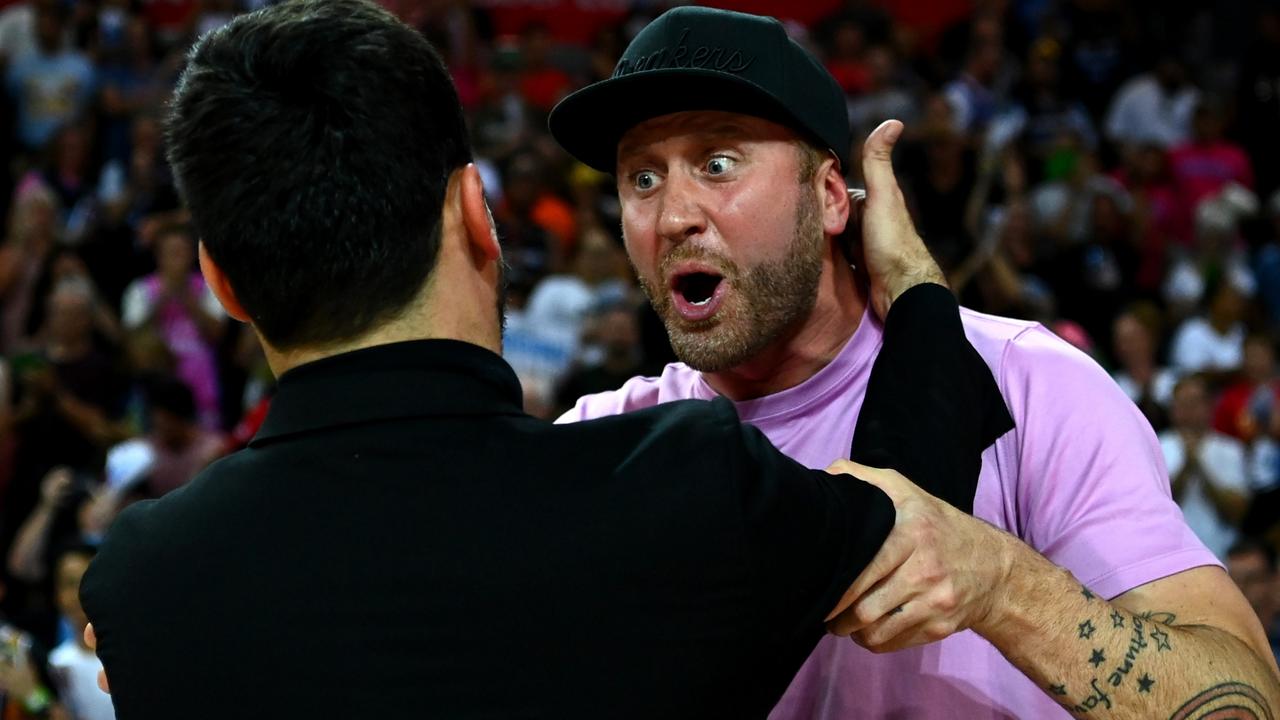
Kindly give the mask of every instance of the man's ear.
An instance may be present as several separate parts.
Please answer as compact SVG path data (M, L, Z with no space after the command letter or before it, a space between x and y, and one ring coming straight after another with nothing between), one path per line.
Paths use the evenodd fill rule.
M848 187L845 179L841 173L838 161L832 156L822 163L818 170L818 177L821 183L818 190L823 200L822 224L825 234L831 236L839 235L845 231L850 218L851 207Z
M230 317L240 322L249 323L251 318L240 303L226 275L210 256L202 240L198 246L198 256L200 268L206 283L217 298Z
M459 193L463 223L470 245L477 254L486 261L497 261L501 256L501 250L492 218L485 198L483 182L478 169L472 162L461 169L459 179Z

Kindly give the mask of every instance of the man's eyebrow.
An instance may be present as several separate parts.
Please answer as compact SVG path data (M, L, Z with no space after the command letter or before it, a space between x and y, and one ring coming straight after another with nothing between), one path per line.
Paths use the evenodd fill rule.
M747 130L741 125L730 122L714 124L706 128L687 132L681 132L677 129L672 134L678 134L688 136L701 143L708 144L723 140L727 137L731 139L738 139L748 134ZM641 152L651 141L625 140L620 142L617 155L620 159L629 157Z

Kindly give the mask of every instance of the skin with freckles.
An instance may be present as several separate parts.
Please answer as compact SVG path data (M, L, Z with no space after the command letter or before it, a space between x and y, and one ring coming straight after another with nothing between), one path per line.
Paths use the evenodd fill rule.
M619 147L617 176L627 250L645 290L666 325L674 349L684 362L706 373L714 388L734 400L757 397L798 384L832 359L857 326L864 306L854 289L852 273L831 238L843 231L849 216L849 197L834 157L813 152L792 130L762 119L727 113L696 111L663 116L638 125L625 135ZM704 275L697 286L686 284L694 274Z

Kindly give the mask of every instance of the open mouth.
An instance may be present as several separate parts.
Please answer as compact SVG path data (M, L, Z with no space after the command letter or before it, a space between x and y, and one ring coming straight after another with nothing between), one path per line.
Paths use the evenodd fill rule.
M703 272L697 272L680 276L675 283L675 290L689 303L696 306L702 306L710 302L723 277Z
M718 310L725 288L724 277L716 273L704 271L694 271L681 274L674 278L671 287L675 308L685 320L696 321L708 319Z

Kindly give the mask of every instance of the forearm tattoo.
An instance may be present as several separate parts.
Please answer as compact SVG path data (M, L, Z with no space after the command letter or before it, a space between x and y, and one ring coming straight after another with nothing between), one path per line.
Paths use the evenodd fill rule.
M1087 686L1072 688L1066 683L1050 684L1047 688L1049 695L1070 711L1079 715L1112 709L1127 699L1132 700L1158 691L1160 679L1154 668L1137 668L1144 657L1176 652L1175 643L1166 628L1176 625L1176 614L1151 610L1140 614L1125 613L1117 609L1110 612L1110 623L1099 627L1087 616L1074 625L1076 639L1082 646L1081 652L1090 678ZM1267 700L1261 692L1246 683L1234 681L1214 685L1184 703L1168 720L1276 720ZM1108 658L1108 640L1115 642L1121 632L1127 642L1123 656ZM1089 604L1097 598L1091 590L1082 587L1080 593Z

